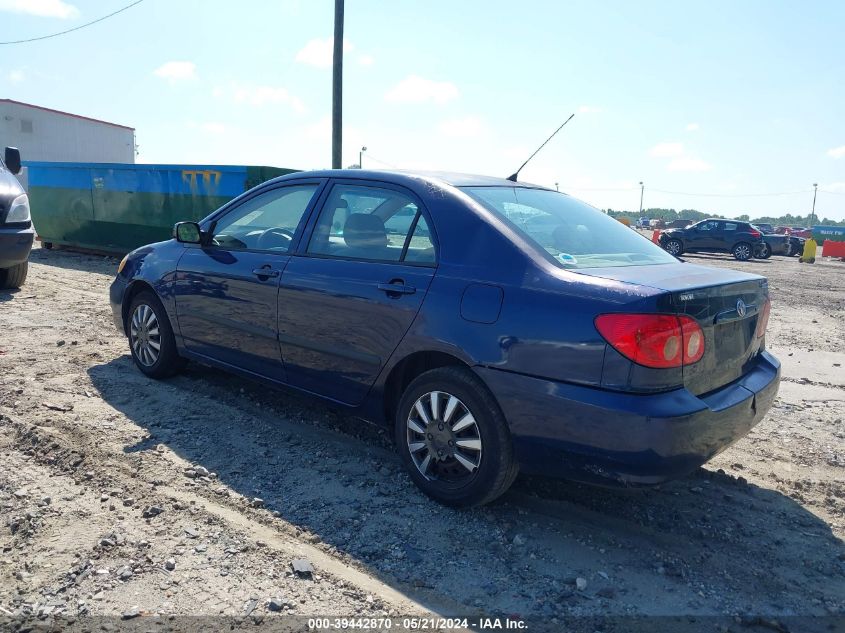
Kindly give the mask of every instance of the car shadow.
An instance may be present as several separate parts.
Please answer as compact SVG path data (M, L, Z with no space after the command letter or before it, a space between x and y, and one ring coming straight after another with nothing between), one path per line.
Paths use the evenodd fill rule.
M736 260L732 255L719 253L692 253L684 252L681 257L686 260L691 259L706 261L710 260L729 261L733 260L741 264L746 264L751 263L753 264L768 265L772 264L771 259L763 259L753 258L743 261Z
M206 486L211 500L235 492L249 500L258 496L269 511L355 561L399 591L431 590L474 609L546 617L592 612L623 615L635 604L643 612L669 613L823 614L845 596L845 548L824 521L787 496L722 473L700 469L689 478L647 490L604 489L535 477L520 477L510 492L489 507L467 510L448 509L428 499L412 485L391 445L391 434L311 398L275 389L192 363L184 374L163 383L150 380L137 371L128 355L88 368L91 380L103 399L150 435L125 449L128 454L154 450L160 443L187 461L216 473L216 481L204 484L180 476L172 485ZM576 586L576 577L587 581L586 590Z
M31 251L29 261L33 263L71 270L94 273L114 275L121 257L93 251L83 251L60 249L48 249L38 246Z
M19 289L5 289L0 291L0 302L4 302L13 300L17 294L18 294L22 291Z

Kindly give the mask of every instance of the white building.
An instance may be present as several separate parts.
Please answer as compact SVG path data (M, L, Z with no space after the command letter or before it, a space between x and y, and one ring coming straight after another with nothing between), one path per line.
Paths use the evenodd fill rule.
M7 99L0 99L0 152L5 145L19 148L23 161L75 162L135 163L135 133L134 128Z

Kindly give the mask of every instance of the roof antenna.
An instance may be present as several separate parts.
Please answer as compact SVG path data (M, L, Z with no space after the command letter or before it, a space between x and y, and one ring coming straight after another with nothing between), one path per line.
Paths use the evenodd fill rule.
M555 136L574 116L573 112L567 120L541 145L531 155L519 168L516 172L507 178L508 181L516 182L519 173L532 158Z

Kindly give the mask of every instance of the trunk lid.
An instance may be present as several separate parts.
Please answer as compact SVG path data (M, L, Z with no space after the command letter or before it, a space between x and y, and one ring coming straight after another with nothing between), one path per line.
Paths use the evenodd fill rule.
M760 276L737 271L704 267L680 262L675 264L588 269L579 269L578 273L650 287L668 292L672 311L695 319L703 331L705 344L705 355L695 364L682 368L684 386L696 396L715 390L737 379L750 370L756 356L763 348L763 339L756 336L758 320L768 296L768 281Z

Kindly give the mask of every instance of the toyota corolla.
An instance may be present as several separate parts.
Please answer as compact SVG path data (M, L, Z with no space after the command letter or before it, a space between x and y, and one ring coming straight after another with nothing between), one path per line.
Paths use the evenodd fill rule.
M190 359L274 385L297 389L338 403L357 416L392 427L399 452L414 482L431 497L450 505L479 505L506 492L519 470L601 484L647 485L686 475L746 434L770 408L779 386L780 364L764 347L770 304L766 279L757 275L685 263L598 210L557 191L503 179L452 174L360 171L315 171L284 176L249 190L200 222L177 223L172 240L139 248L123 258L110 293L116 326L127 338L136 367L151 378L171 377Z

